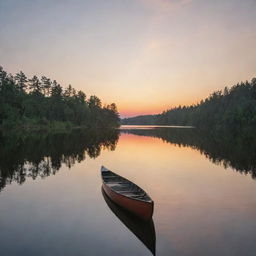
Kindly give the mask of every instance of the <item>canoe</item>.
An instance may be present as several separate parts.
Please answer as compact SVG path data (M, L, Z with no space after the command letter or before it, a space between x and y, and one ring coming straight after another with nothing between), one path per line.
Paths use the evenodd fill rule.
M151 251L153 255L155 255L156 245L156 236L154 224L153 219L149 221L143 221L135 215L126 210L115 203L111 200L102 188L102 194L104 199L106 203L110 209L117 217L134 235Z
M101 172L103 183L102 187L105 192L111 200L123 208L145 221L151 220L153 214L154 204L153 200L151 199L145 191L138 186L132 182L102 166L101 168Z

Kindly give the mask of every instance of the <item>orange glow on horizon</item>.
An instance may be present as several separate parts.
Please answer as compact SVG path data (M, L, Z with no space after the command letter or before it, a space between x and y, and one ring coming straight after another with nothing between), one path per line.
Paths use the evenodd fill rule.
M159 114L168 109L169 109L173 107L169 105L171 104L162 103L160 102L156 104L156 103L149 105L151 104L146 102L140 103L136 103L138 102L131 104L130 102L126 104L122 103L117 104L118 110L122 118L123 117L131 117L141 115L148 115Z
M130 104L117 103L118 110L122 118L126 118L131 117L143 115L151 115L160 114L164 111L180 106L187 106L191 105L196 104L207 97L207 95L196 98L197 99L193 98L185 100L183 99L179 99L177 98L173 104L169 104L166 102L161 102L157 104L153 104L151 105L143 103L143 105L138 103Z
M122 118L131 117L143 115L151 115L158 114L162 112L163 112L163 110L155 111L157 110L148 111L150 110L141 111L137 109L138 110L128 110L120 111L120 114Z

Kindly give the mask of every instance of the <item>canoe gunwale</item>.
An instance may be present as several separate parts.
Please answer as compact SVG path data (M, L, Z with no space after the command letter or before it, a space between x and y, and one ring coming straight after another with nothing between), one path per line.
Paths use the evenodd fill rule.
M154 204L154 202L145 191L138 186L132 182L119 175L115 174L118 178L118 176L126 180L131 184L133 184L143 191L147 196L150 200L147 200L136 198L131 197L127 195L122 194L115 190L110 186L105 181L103 177L103 173L102 176L102 180L105 185L112 191L117 194L125 198L127 198L131 200L137 201L149 204ZM106 170L111 172L113 172L109 170L103 166L102 165L102 169L104 168ZM101 171L102 173L105 171Z
M123 198L128 198L130 200L138 201L142 203L150 204L154 204L154 202L151 198L151 201L146 201L142 199L134 198L131 197L127 195L127 196L117 192L117 191L113 189L109 186L108 186L106 182L103 181L104 185L108 187L111 191L119 195L120 196L125 197Z

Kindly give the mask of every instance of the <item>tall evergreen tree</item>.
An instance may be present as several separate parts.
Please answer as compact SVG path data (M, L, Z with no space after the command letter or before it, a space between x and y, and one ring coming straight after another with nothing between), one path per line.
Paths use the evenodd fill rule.
M25 84L29 81L28 80L25 74L21 71L19 73L18 72L14 78L16 82L17 86L17 88L21 91L26 91L27 87L27 84Z
M30 92L35 93L41 93L41 89L42 89L40 80L39 80L37 76L33 76L30 80L29 78L29 88Z
M41 77L41 82L44 95L46 96L50 96L51 86L52 84L51 79L44 76Z

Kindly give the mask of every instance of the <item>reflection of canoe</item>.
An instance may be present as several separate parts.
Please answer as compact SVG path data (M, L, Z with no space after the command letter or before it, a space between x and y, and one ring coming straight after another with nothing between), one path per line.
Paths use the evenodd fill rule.
M152 199L146 194L147 193L135 184L128 180L114 173L102 166L101 171L103 182L103 188L107 195L116 203L120 206L124 208L137 216L146 221L150 220L152 218L154 205Z
M154 224L152 218L150 221L144 222L146 221L141 221L141 219L136 216L132 215L131 213L120 207L111 200L110 199L104 191L103 187L102 189L102 193L105 200L107 204L112 211L123 223L147 248L151 251L154 256L155 254L155 250L156 238Z

